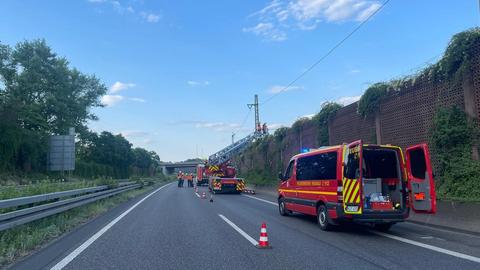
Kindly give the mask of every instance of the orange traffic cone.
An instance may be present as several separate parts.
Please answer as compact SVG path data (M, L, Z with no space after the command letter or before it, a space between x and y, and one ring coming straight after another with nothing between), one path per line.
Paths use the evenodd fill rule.
M271 248L269 245L268 236L266 228L266 224L264 223L262 223L261 228L260 236L259 240L259 244L256 246L259 248Z

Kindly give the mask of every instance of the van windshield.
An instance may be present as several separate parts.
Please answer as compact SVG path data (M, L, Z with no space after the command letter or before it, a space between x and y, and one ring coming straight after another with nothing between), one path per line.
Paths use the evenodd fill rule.
M364 173L363 177L368 178L398 178L398 164L397 153L395 150L382 148L363 148L363 165Z

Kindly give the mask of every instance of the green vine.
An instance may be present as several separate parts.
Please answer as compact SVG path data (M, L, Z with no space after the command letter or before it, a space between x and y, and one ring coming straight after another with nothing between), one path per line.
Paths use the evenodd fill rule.
M480 200L480 169L480 161L472 159L473 150L472 146L478 145L478 129L473 121L468 120L466 113L457 107L450 108L440 108L435 115L433 121L433 127L431 131L430 144L437 162L436 171L438 175L437 179L438 194L442 197L449 199L476 200Z
M361 97L359 101L357 110L359 114L366 118L371 115L378 111L381 102L386 96L388 92L390 85L382 82L383 83L377 83L369 87L364 93Z
M438 62L427 67L415 74L399 79L388 82L382 82L374 84L367 89L359 100L357 112L364 117L371 116L377 112L381 103L388 95L391 91L400 91L406 87L415 85L419 78L423 78L435 83L450 81L451 82L458 82L463 76L465 72L471 70L471 60L474 56L474 49L476 45L480 44L480 28L476 27L469 30L454 35L450 41L442 57Z
M317 124L318 128L318 132L317 141L319 146L329 145L329 141L328 122L331 117L343 106L335 102L326 102L322 104L320 112L315 115L312 119Z

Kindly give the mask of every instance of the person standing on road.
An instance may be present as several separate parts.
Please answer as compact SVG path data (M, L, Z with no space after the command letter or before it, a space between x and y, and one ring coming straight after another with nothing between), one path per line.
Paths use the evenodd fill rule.
M193 175L191 172L188 177L188 187L193 187Z
M180 170L177 175L178 185L178 187L181 187L182 185L181 181L182 183L182 173Z

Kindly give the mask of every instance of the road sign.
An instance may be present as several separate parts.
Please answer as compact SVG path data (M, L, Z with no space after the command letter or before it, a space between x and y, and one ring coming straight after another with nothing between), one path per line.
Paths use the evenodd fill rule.
M47 166L49 171L73 171L75 168L75 135L58 135L54 136L51 136L49 140L49 145L48 162Z

